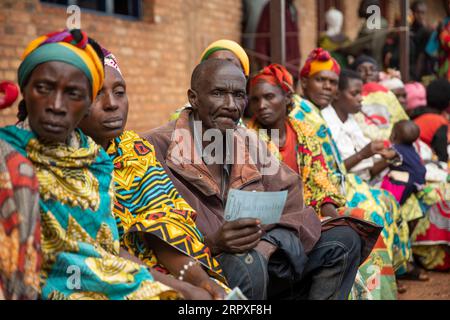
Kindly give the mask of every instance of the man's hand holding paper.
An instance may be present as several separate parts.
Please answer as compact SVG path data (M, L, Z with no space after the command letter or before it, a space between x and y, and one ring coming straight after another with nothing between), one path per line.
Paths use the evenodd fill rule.
M287 199L287 191L275 192L256 192L244 191L232 189L229 193L225 209L224 216L225 220L232 221L242 218L254 218L260 220L263 225L275 224L279 222L282 213Z
M259 244L264 233L262 225L274 224L279 222L287 197L287 191L277 192L251 192L232 189L229 193L224 215L226 221L216 233L208 237L207 244L215 255L225 252L232 253L243 253L253 249Z

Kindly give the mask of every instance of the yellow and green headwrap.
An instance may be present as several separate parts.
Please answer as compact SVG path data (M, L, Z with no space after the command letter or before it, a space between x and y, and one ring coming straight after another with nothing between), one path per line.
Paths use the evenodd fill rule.
M222 50L226 50L232 52L239 60L242 66L245 75L248 77L250 73L250 64L248 56L243 48L237 43L233 41L229 40L219 40L212 43L206 48L201 56L201 62L207 60L212 53Z
M18 70L18 76L19 86L22 88L32 72L37 66L45 62L56 61L64 62L77 68L83 72L88 78L92 88L93 101L96 97L103 85L104 77L104 67L100 58L88 40L86 33L79 30L74 30L70 31L66 30L61 32L55 32L42 36L30 42L22 56L22 62Z

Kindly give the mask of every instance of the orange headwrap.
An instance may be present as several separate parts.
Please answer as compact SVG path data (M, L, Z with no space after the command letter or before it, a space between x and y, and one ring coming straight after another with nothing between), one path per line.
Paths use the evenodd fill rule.
M331 56L329 52L321 48L316 48L311 52L306 61L300 73L300 77L307 78L321 71L332 71L339 75L341 70L339 63Z
M291 74L287 70L284 66L277 64L271 64L260 71L257 75L252 78L250 82L250 86L254 85L260 81L264 81L274 85L280 86L286 93L293 92L293 78Z

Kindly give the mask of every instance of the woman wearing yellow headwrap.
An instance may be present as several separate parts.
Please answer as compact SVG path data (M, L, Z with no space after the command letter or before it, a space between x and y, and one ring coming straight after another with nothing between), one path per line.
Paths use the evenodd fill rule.
M209 45L203 52L200 59L200 63L206 60L211 59L220 59L227 60L233 63L238 67L242 69L246 77L248 78L250 73L250 63L249 58L244 49L237 43L231 40L222 39L214 42ZM170 121L177 120L181 111L190 104L187 104L181 108L177 109L174 113L170 115ZM242 120L241 120L240 124L243 125Z
M234 63L243 70L246 77L248 77L250 73L250 64L249 59L244 49L237 43L231 40L219 40L210 44L204 51L201 56L201 62L202 62L208 59L224 59Z
M7 142L16 150L30 160L35 169L39 185L39 206L41 219L42 241L41 295L43 299L155 299L178 296L173 290L155 281L148 269L119 256L120 247L117 226L112 213L112 178L113 164L104 150L77 128L78 124L88 113L94 98L102 86L104 77L103 58L100 47L79 30L72 30L44 35L29 44L19 68L19 82L23 96L21 123L0 129L0 138Z
M347 172L337 145L327 124L321 113L321 109L328 107L332 102L338 90L340 67L327 51L319 48L312 51L301 71L302 86L304 98L294 94L294 107L290 116L298 121L306 123L313 128L315 135L321 146L325 161L330 171L332 180L340 189L347 201L347 207L363 209L366 213L363 218L383 226L382 236L385 248L379 248L381 260L372 262L379 266L381 272L380 285L375 292L378 299L396 299L395 271L397 275L405 272L407 262L411 254L411 249L408 237L408 227L406 221L402 220L399 211L399 206L392 194L380 189L372 187L357 176Z

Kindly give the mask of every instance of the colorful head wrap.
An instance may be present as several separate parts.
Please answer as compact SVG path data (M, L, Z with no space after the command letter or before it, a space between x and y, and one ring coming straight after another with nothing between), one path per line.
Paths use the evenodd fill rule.
M321 48L315 48L309 55L300 73L301 78L306 78L310 77L319 72L324 71L332 71L339 75L341 70L339 63L331 56L329 52Z
M280 86L282 90L286 92L286 93L290 93L294 92L293 87L293 78L291 74L287 70L284 66L277 64L272 64L262 69L256 76L254 76L250 81L250 86L254 86L257 82L267 82L273 85Z
M248 77L250 73L250 64L248 56L243 48L237 43L233 41L229 40L219 40L214 42L207 47L204 51L201 56L201 62L207 60L211 54L218 51L225 50L232 52L239 60L242 66L245 75Z
M23 87L26 81L34 69L39 65L46 62L55 61L65 62L81 70L87 77L92 87L93 100L103 85L104 75L104 69L102 61L90 43L87 34L79 30L66 30L61 32L55 32L41 36L29 43L22 57L22 62L19 67L18 74L19 86Z
M105 66L109 66L113 68L118 71L121 76L122 76L122 73L120 69L118 64L118 60L116 58L111 52L104 48L102 48L102 51L104 55L104 64Z

